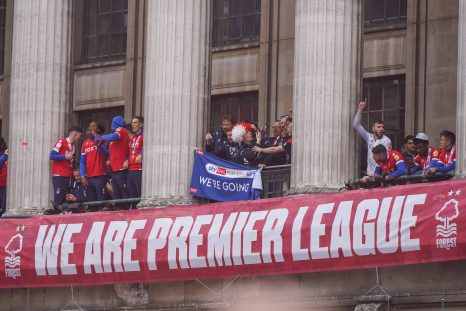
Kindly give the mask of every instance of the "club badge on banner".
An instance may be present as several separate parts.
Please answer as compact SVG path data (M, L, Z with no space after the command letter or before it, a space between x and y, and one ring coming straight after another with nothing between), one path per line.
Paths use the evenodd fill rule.
M194 196L201 197L223 202L228 201L254 200L259 198L262 192L261 168L249 167L225 161L212 155L199 151L195 151L194 161L190 192Z
M0 219L0 288L42 287L171 281L184 280L301 273L369 268L466 259L466 180L401 186L384 189L365 190L315 195L303 195L272 199L208 204L127 211L45 216L13 219Z

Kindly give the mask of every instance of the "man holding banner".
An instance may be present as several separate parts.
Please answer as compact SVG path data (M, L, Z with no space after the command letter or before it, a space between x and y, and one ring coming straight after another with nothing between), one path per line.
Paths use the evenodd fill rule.
M211 199L217 201L229 201L252 200L258 199L262 191L261 168L255 167L249 167L225 161L202 151L196 151L195 154L190 193L194 196Z

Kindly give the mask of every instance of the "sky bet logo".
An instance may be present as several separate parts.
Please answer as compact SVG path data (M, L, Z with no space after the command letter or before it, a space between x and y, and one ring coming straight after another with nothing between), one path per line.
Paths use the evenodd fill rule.
M222 167L211 163L207 163L205 167L206 167L207 172L210 174L227 178L253 178L255 173L255 170L243 170L227 168Z

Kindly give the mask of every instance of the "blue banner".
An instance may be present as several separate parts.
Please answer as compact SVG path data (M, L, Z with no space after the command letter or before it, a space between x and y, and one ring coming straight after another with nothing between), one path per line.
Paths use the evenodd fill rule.
M257 167L249 167L229 162L216 157L210 154L200 151L196 151L194 157L194 162L190 193L194 196L207 198L218 201L230 201L251 200L258 199L262 191L261 169Z

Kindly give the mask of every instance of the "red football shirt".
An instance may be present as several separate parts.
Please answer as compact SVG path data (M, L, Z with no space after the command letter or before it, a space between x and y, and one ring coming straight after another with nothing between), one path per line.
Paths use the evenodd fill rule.
M0 172L0 187L4 187L7 186L7 176L8 164L8 160L6 160Z
M95 139L87 139L82 146L81 154L86 156L86 177L93 177L106 175L106 158L99 148L95 144Z
M422 157L418 154L414 159L416 165L417 165L423 169L428 168L426 167L430 166L431 162L436 159L437 161L439 158L440 153L439 150L437 148L433 148L429 147L428 152L428 154L426 156Z
M115 130L115 133L119 135L120 138L118 140L110 142L109 146L110 160L110 165L113 171L119 171L124 169L123 164L128 159L129 155L129 136L127 131L124 127L120 127Z
M73 160L64 160L58 161L52 160L52 176L73 177ZM53 150L57 152L59 155L72 154L74 157L76 152L74 144L70 144L69 138L63 138L58 140L56 144L54 145Z
M393 173L397 171L397 169L396 165L400 163L400 162L404 162L404 160L401 154L397 151L392 150L388 150L387 153L387 160L382 163L380 162L376 164L381 168L383 172L389 174Z
M140 163L136 163L136 157L142 152L143 148L143 134L142 132L139 136L135 135L131 138L130 145L130 153L129 166L129 170L142 170L142 162Z
M455 146L454 144L450 150L442 150L442 151L439 158L439 163L444 164L442 165L446 166L450 164L456 160L456 145Z

